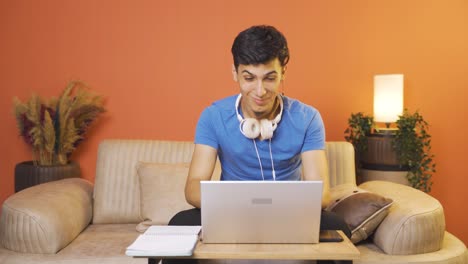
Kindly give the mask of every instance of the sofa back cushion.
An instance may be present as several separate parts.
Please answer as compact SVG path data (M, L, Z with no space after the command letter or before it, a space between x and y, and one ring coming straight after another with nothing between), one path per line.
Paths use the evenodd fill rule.
M137 166L139 162L169 164L190 163L194 147L193 142L181 141L135 140L105 140L99 145L96 172L94 194L93 223L138 223L143 220L140 216L140 198L139 183L137 173ZM355 184L354 157L354 148L349 142L327 142L326 150L329 166L331 187L344 183ZM220 169L218 164L213 175L213 179L219 179Z
M140 214L140 197L137 173L137 165L139 162L160 163L189 163L192 155L194 146L193 142L177 141L135 140L105 140L99 145L97 161L94 194L93 219L93 223L97 224L106 223L137 223L141 221Z
M326 143L326 149L325 149L328 162L329 172L329 179L330 187L332 187L343 184L349 184L355 187L356 183L355 165L354 152L354 148L352 144L348 142L344 141L338 141L334 142L330 141Z

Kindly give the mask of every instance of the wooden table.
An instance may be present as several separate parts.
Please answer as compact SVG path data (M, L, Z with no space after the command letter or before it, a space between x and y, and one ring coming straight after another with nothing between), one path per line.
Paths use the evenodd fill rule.
M343 263L352 263L353 260L359 258L360 254L356 247L352 243L341 231L338 231L344 239L344 242L323 242L316 244L205 244L199 240L192 256L182 258L201 259L254 259L299 260L339 260ZM148 264L156 264L158 260L166 257L148 256Z

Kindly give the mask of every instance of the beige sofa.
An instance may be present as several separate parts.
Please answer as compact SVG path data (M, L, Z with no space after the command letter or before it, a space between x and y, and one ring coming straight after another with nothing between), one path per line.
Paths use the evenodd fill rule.
M46 183L26 189L11 196L3 203L0 221L0 263L81 263L148 263L145 258L133 258L125 256L125 249L138 235L136 228L142 221L142 206L142 199L149 199L143 196L140 175L137 171L137 165L154 163L185 168L190 161L193 149L192 142L135 140L105 140L99 146L95 181L94 185L86 180L75 178ZM395 200L388 214L370 239L357 245L361 255L355 263L468 263L466 247L461 241L446 231L442 205L437 200L428 195L405 186L387 182L365 182L359 187ZM352 146L345 142L327 142L327 150L330 172L330 181L335 198L339 196L340 191L349 187L355 188L354 152ZM151 216L159 219L150 219L157 223L167 222L172 213L187 206L182 200L183 181L178 177L167 175L150 195L164 202L153 202L159 206ZM176 195L177 199L168 199L167 195L171 196ZM180 174L181 169L173 171ZM157 189L164 185L164 190ZM175 204L173 200L180 201Z

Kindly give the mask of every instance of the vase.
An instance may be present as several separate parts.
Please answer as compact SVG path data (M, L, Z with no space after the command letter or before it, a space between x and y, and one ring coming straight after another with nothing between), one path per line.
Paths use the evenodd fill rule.
M36 165L31 161L27 161L19 163L15 166L15 192L18 192L26 188L39 184L52 181L68 178L76 177L80 177L81 171L78 163L74 162L73 161L67 164L63 165Z

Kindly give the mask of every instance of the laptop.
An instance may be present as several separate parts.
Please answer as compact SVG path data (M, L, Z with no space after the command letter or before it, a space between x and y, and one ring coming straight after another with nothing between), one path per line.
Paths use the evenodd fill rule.
M201 218L203 243L319 243L322 190L323 181L201 181Z

